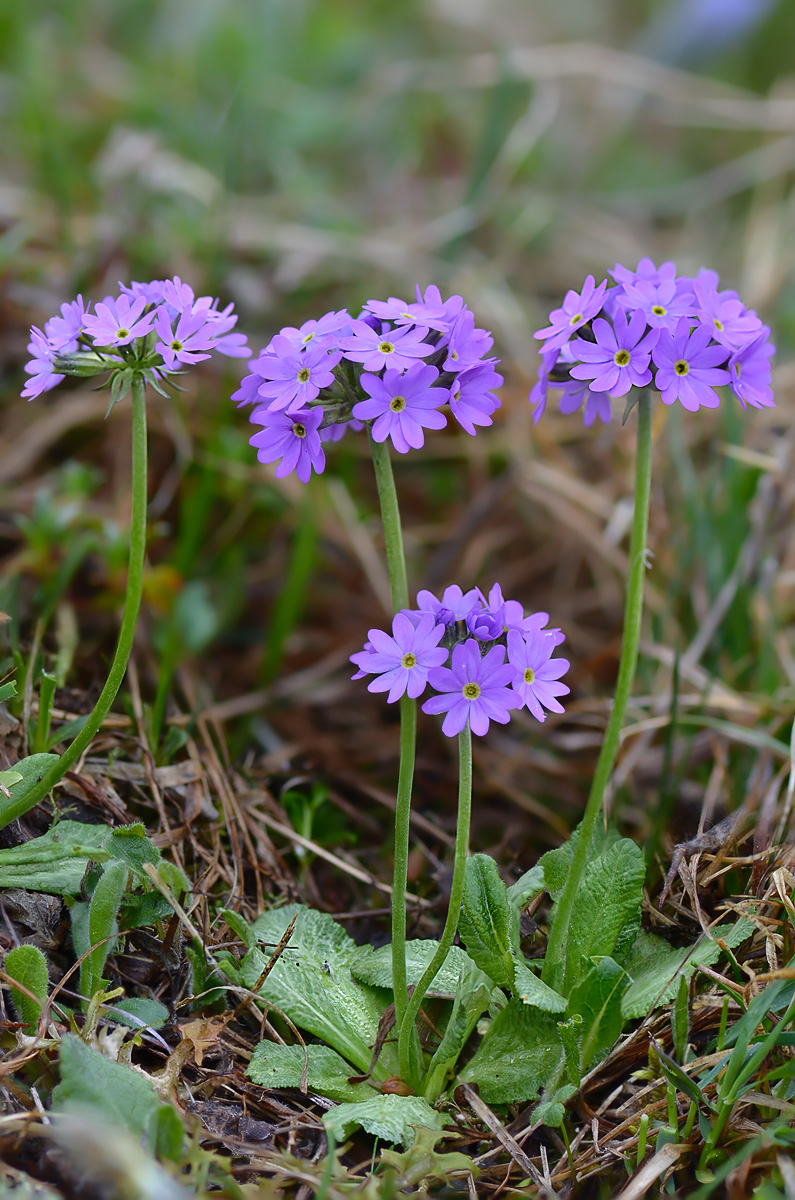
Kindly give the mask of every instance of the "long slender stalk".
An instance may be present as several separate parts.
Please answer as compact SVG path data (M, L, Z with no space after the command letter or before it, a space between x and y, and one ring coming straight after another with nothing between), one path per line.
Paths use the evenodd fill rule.
M400 1030L408 1002L406 963L406 896L410 830L410 811L415 759L417 718L415 701L405 695L400 700L400 762L395 814L394 858L392 908L392 970L396 1028ZM409 607L408 584L399 507L389 451L386 443L377 443L370 434L370 443L381 511L393 612ZM413 1046L407 1059L407 1073L403 1077L408 1082L414 1073L413 1066L418 1048Z
M90 744L108 713L122 683L132 648L141 599L146 536L147 490L147 435L144 379L134 374L132 384L132 496L128 577L123 615L115 652L105 684L89 717L78 735L36 786L21 797L18 806L3 807L0 825L4 826L44 799Z
M630 544L630 568L626 591L623 640L614 700L570 866L563 891L557 904L554 921L548 942L542 980L567 995L567 948L569 927L578 889L586 868L593 833L616 758L627 706L635 677L641 628L650 489L652 436L650 395L644 391L639 398L633 523Z
M463 894L465 871L468 850L472 791L472 763L471 732L468 723L459 735L459 783L458 808L453 875L447 916L439 945L413 992L398 1030L398 1043L401 1078L413 1083L419 1082L411 1074L411 1046L416 1034L415 1023L420 1007L429 987L445 960L452 944L457 929Z

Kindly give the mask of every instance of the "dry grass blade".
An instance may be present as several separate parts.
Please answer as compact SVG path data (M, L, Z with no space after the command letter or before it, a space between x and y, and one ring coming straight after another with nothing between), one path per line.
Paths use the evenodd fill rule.
M616 1200L638 1200L647 1194L652 1185L677 1163L679 1159L688 1148L685 1144L670 1143L665 1145L641 1166L630 1179L625 1188L616 1196Z

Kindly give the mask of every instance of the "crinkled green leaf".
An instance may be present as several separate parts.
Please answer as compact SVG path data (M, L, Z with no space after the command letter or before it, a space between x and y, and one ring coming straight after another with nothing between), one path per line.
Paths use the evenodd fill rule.
M34 995L29 995L17 988L11 986L11 997L15 1008L29 1035L35 1033L48 993L48 969L45 957L39 948L30 944L24 944L9 950L5 957L4 968L7 975Z
M533 897L545 889L545 870L543 864L539 862L522 875L515 883L507 887L507 896L510 905L518 911L522 909Z
M357 946L345 931L330 915L298 905L289 905L263 913L251 927L250 937L260 942L262 947L253 946L242 960L240 975L246 987L255 987L294 915L296 920L291 940L260 987L259 996L280 1009L301 1029L313 1034L335 1049L363 1074L369 1069L380 1018L389 997L352 978L351 966L357 957ZM398 1072L395 1045L388 1042L384 1047L375 1070L378 1080Z
M604 1052L611 1048L620 1036L624 1021L622 1014L621 999L630 982L629 976L623 968L610 957L604 957L590 967L574 987L569 998L569 1012L583 1017L582 1037L580 1045L580 1070L583 1075Z
M80 992L86 1002L105 984L102 975L107 958L113 947L113 936L118 930L117 913L129 879L129 870L124 862L110 862L95 886L88 908L88 942L91 950L80 966Z
M112 859L125 863L147 887L151 887L143 868L146 863L158 864L164 872L167 864L162 862L159 851L145 834L144 826L139 823L115 828L65 820L51 827L44 835L12 848L0 850L0 887L16 887L62 895L75 895L79 893L90 862L105 862Z
M557 1073L563 1057L563 1052L555 1016L530 1007L512 998L493 1020L475 1054L458 1076L462 1081L477 1084L481 1096L487 1104L518 1102L532 1099Z
M142 1072L112 1060L101 1053L92 1049L75 1035L65 1034L60 1043L60 1065L61 1081L53 1091L53 1110L93 1109L105 1119L124 1126L137 1135L145 1135L150 1149L154 1151L158 1145L159 1111L170 1106L162 1104L155 1091L152 1081ZM173 1126L169 1122L168 1141L173 1145Z
M414 1191L417 1183L425 1187L430 1180L438 1179L449 1185L451 1172L465 1172L476 1179L480 1170L474 1163L471 1156L458 1152L443 1153L435 1149L439 1139L456 1135L434 1129L416 1127L414 1141L406 1152L384 1150L381 1154L382 1167L392 1168L399 1174L396 1183L397 1189Z
M375 1096L365 1101L340 1104L326 1113L323 1119L325 1126L338 1142L344 1141L354 1130L360 1127L372 1135L391 1143L398 1143L407 1148L414 1139L414 1127L441 1129L446 1122L445 1117L431 1107L425 1099L417 1096L404 1097L391 1094Z
M551 1013L564 1013L567 1008L567 1000L544 982L517 955L515 959L515 969L514 992L517 998L526 1004Z
M513 989L515 973L513 951L518 949L518 913L509 906L506 886L500 877L497 865L492 858L484 854L475 854L467 860L461 913L459 919L459 935L469 955L497 986Z
M268 1041L262 1041L256 1047L251 1057L246 1073L257 1085L268 1088L301 1088L303 1071L306 1064L306 1089L339 1102L367 1100L378 1094L367 1082L350 1083L349 1079L357 1073L349 1063L328 1046L311 1044L304 1049L301 1045L281 1045Z
M374 987L393 989L391 945L387 945L374 949L368 945L357 947L355 956L350 965L351 973L356 980ZM462 970L477 969L469 956L461 947L452 945L429 990L427 995L450 998L456 994ZM438 941L430 939L407 940L406 947L406 969L408 986L416 985L430 962L439 945Z
M562 891L568 876L574 852L582 828L578 826L567 841L557 848L544 854L537 865L544 873L544 888L553 900L557 901ZM606 831L602 823L597 823L592 836L588 859L591 865L620 838L618 831L610 824Z
M722 950L716 942L703 937L693 946L682 948L673 948L661 938L641 928L631 954L624 965L632 980L622 999L622 1012L625 1019L645 1017L649 1012L675 998L681 976L689 980L699 965L711 965L718 960ZM733 924L724 924L712 929L713 938L720 938L734 949L753 932L753 925L744 918Z
M588 970L592 957L612 956L621 935L626 941L626 930L631 924L639 925L645 875L645 862L640 848L630 839L620 839L610 846L597 858L589 864L579 888L569 927L567 946L564 993L570 992L584 970Z

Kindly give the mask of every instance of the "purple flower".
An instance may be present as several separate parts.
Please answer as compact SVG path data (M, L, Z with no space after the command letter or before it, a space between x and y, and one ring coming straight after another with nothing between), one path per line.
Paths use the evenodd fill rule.
M493 339L487 331L474 326L474 314L468 310L463 310L456 319L450 331L447 357L443 364L443 369L447 371L461 371L479 364L493 344Z
M559 354L558 350L553 348L552 350L541 350L542 364L539 372L539 376L529 395L529 402L533 408L532 420L535 425L539 421L545 410L549 385L549 373L557 363Z
M411 326L418 325L444 333L450 329L450 321L441 302L436 308L421 302L409 304L397 297L389 297L388 301L369 300L364 308L380 319L393 322L396 326Z
M571 380L562 384L563 391L559 401L559 411L564 415L569 415L579 410L584 404L583 419L586 427L590 427L598 417L603 423L609 423L612 418L612 407L608 392L594 392L587 381Z
M702 272L695 282L695 290L697 301L696 315L701 324L708 328L713 338L733 351L750 341L754 341L762 328L762 322L756 313L748 310L734 292L718 292L709 276L715 273Z
M522 703L540 722L545 720L544 708L557 713L565 711L555 697L568 694L571 688L557 681L569 668L569 662L564 659L551 659L557 642L549 633L537 631L525 636L515 631L508 631L508 662L516 670L512 686Z
M667 280L657 284L642 280L636 284L626 284L616 298L618 304L633 311L640 310L652 328L675 330L678 318L692 314L695 298L692 291L678 291L677 280Z
M333 369L342 357L341 351L327 352L322 344L310 344L306 350L299 349L285 336L276 334L270 345L271 353L260 357L255 368L267 381L261 384L258 390L261 397L271 400L271 411L301 409L317 397L321 389L330 386L334 379Z
M116 346L125 345L149 332L154 324L154 312L143 314L147 303L145 297L141 296L131 301L128 296L123 295L117 299L109 296L96 305L95 314L86 314L84 318L84 327L87 334L92 337L95 345L104 346Z
M424 443L423 428L442 429L446 424L446 418L437 409L449 399L447 389L431 386L439 374L436 368L426 364L416 363L402 375L396 370L387 370L383 378L365 373L360 378L361 385L371 398L353 405L353 415L358 418L373 421L372 436L376 442L383 442L389 436L398 453L405 453L411 448L420 448Z
M45 325L45 332L47 339L54 350L62 352L69 352L77 349L77 339L84 329L84 322L86 311L81 294L74 301L62 304L60 309L61 315L50 318Z
M182 282L179 275L163 282L163 302L170 306L175 315L189 309L194 305L195 293L189 285Z
M561 308L551 311L549 315L550 325L534 333L535 339L548 339L541 353L554 349L560 350L575 332L599 313L607 286L606 279L596 287L593 275L588 275L580 294L572 290L568 291Z
M30 400L35 398L54 387L64 379L65 375L55 373L54 366L55 351L44 333L34 325L31 329L31 340L27 347L32 359L26 364L24 369L31 377L26 383L21 395L25 399Z
M644 257L639 261L637 269L634 273L620 264L615 265L613 269L609 272L618 283L624 285L632 285L642 282L657 285L674 279L676 275L676 268L674 263L670 261L663 263L658 269L650 258Z
M691 334L689 322L684 316L677 324L675 332L663 331L652 352L653 359L658 369L655 382L664 403L670 405L678 398L686 410L695 411L701 406L712 408L719 406L719 398L713 387L731 382L729 372L718 365L726 363L728 352L722 345L709 346L710 331L702 326L697 327Z
M731 389L745 407L748 403L754 407L775 407L771 383L771 368L769 360L776 350L768 339L769 331L764 327L759 336L751 342L745 344L730 357L728 365Z
M367 371L379 371L386 367L398 371L402 371L413 365L416 359L426 357L433 352L434 347L423 340L428 331L426 327L391 329L385 324L379 332L375 330L365 321L360 319L351 321L352 335L340 339L337 344L344 352L344 357L348 360L361 363Z
M250 419L253 423L261 424L264 428L250 438L250 444L258 448L258 460L263 463L271 463L280 460L275 472L276 478L281 478L295 471L300 481L307 484L313 470L320 475L325 468L325 457L318 430L323 415L321 409L305 408L291 413L275 412L264 406L252 412Z
M393 620L391 637L379 629L369 629L369 640L364 650L351 656L351 661L360 668L354 679L360 678L369 673L377 673L377 678L368 683L368 692L388 692L387 701L393 703L406 693L413 699L419 697L426 687L430 670L440 666L447 660L448 650L438 646L445 632L445 626L437 623L432 615L423 613L415 624L405 613L397 613Z
M155 348L162 356L165 367L168 371L174 370L178 363L192 364L210 357L206 352L212 345L205 313L192 313L188 307L181 314L174 329L166 307L160 307L155 314L154 327L157 338Z
M621 311L617 309L613 324L601 318L594 319L593 328L596 344L578 338L572 345L572 352L584 361L571 367L570 374L573 378L591 380L590 387L592 391L607 391L613 397L623 396L634 386L644 386L651 381L652 375L649 366L651 350L660 335L654 328L643 337L647 326L646 314L640 310L634 312L629 322Z
M429 672L429 681L432 687L442 694L431 697L422 706L424 712L432 714L446 713L442 728L444 735L453 736L461 731L468 723L473 733L481 737L488 731L490 720L506 725L510 718L510 711L519 706L516 695L509 686L515 677L516 669L505 662L505 647L498 645L493 647L481 658L479 643L469 638L465 643L456 645L452 650L451 667L437 667Z
M477 587L464 593L459 585L449 585L445 589L440 600L429 590L420 590L417 595L417 606L422 611L434 614L438 620L447 625L452 625L458 620L464 619L470 611L482 603L482 595Z
M344 309L339 311L332 311L317 320L307 320L300 328L292 327L284 327L280 332L282 336L287 337L295 346L306 347L311 343L315 346L322 345L325 349L336 348L339 334L350 329L351 319L346 309Z
M439 288L435 285L429 285L423 294L420 289L419 285L415 285L415 292L418 305L433 312L442 309L449 329L460 312L466 307L461 295L453 295L443 302Z
M490 364L480 364L457 375L450 388L449 404L452 415L467 433L474 436L476 432L475 426L487 426L492 424L491 415L500 405L500 400L489 389L501 386L504 378L496 372Z

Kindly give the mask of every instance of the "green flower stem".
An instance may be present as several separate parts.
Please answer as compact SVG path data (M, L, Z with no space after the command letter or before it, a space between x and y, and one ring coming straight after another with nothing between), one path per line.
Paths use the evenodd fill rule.
M650 489L652 436L650 395L642 390L638 403L638 422L633 520L630 547L630 568L626 592L623 640L614 700L587 803L576 841L573 857L557 907L548 943L542 980L565 995L569 981L566 977L568 932L578 889L586 868L593 833L617 754L627 706L635 676L641 628Z
M406 896L410 830L410 812L415 758L417 718L415 701L404 695L400 701L400 717L401 721L399 778L396 798L392 911L392 970L396 1028L400 1030L408 1003L406 967ZM375 442L370 431L370 445L380 504L392 601L394 613L409 606L408 585L400 515L388 444ZM414 1073L412 1067L418 1056L418 1045L410 1048L405 1079L407 1083Z
M45 797L80 757L96 735L109 711L122 683L132 648L141 599L146 538L147 494L147 435L144 379L136 373L132 381L132 496L128 577L123 615L116 648L107 679L94 708L80 732L55 764L46 773L35 788L25 794L22 812L26 812ZM3 821L7 823L23 813L3 809Z
M402 1021L398 1028L398 1046L401 1077L416 1086L419 1081L411 1073L411 1046L416 1035L415 1024L420 1007L429 987L443 964L452 945L458 924L463 894L466 862L467 858L471 812L472 782L472 764L471 731L468 723L459 735L459 783L458 808L453 875L447 916L439 945L430 962L413 991Z

